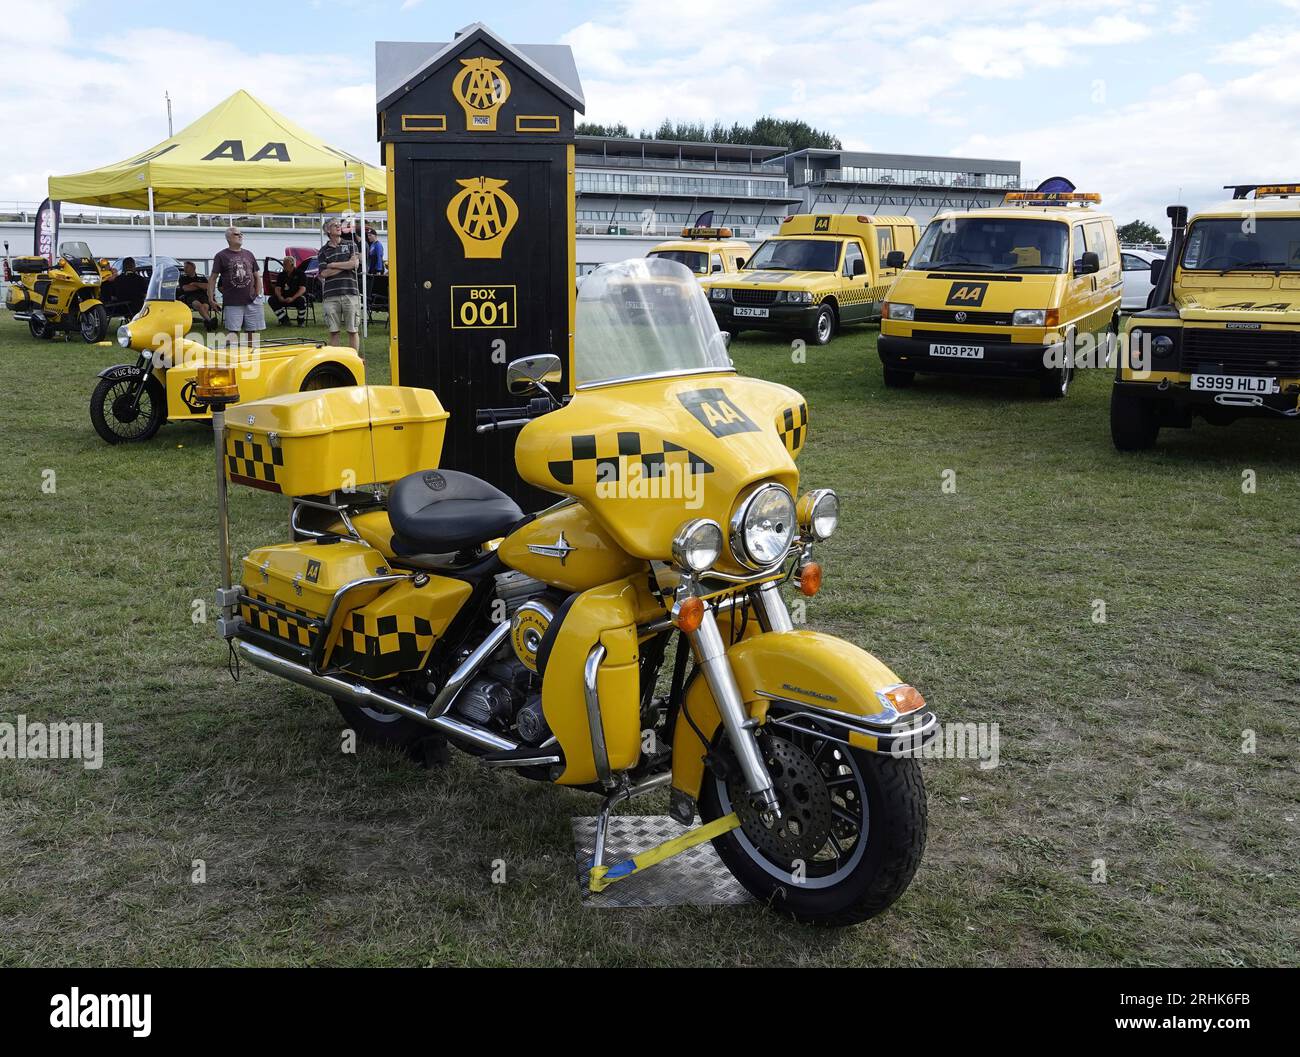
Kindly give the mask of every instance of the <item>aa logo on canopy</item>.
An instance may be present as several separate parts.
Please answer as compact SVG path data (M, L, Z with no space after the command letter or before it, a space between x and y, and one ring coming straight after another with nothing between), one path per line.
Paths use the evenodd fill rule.
M452 88L453 95L464 110L467 130L495 131L498 111L510 95L510 82L501 69L503 61L478 57L471 59L461 59L462 69L453 81Z
M452 198L447 207L446 216L460 239L466 258L500 259L505 241L517 222L519 212L516 202L504 189L509 181L480 176L475 178L456 180L462 190Z

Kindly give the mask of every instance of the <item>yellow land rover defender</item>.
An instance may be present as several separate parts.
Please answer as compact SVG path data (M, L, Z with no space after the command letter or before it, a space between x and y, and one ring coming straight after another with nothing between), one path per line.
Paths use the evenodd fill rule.
M738 272L706 280L712 310L721 329L735 335L744 329L804 332L813 343L824 346L842 325L878 320L882 301L898 269L916 244L919 227L913 219L905 217L800 214L784 217L779 234L765 241ZM894 265L884 263L892 253Z
M1234 186L1233 200L1197 213L1188 224L1186 206L1171 206L1172 236L1166 261L1153 263L1153 289L1146 309L1127 319L1111 401L1111 433L1116 448L1123 451L1151 448L1162 426L1189 427L1196 415L1223 426L1242 416L1281 416L1294 419L1300 414L1300 184Z
M645 256L652 258L663 258L681 263L701 279L716 273L733 272L743 266L752 251L749 244L733 237L732 229L724 227L684 227L680 239L661 243L652 248Z
M1042 396L1063 398L1082 357L1102 364L1117 334L1122 283L1118 242L1113 218L1095 209L1099 194L1043 190L1007 193L1003 206L939 214L928 225L905 270L896 278L884 310L878 347L887 387L911 385L916 373L961 373L1037 379Z

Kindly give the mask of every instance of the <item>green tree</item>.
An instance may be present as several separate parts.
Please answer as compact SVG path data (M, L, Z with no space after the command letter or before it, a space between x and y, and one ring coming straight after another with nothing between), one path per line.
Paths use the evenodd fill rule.
M578 122L575 128L576 135L601 136L615 138L630 138L631 134L625 123L606 125L588 122Z
M715 121L710 127L701 122L681 122L665 118L654 131L642 129L639 134L640 138L679 141L783 147L792 151L813 147L842 150L841 140L831 134L814 128L805 121L764 116L748 126L735 121L730 127ZM582 121L576 128L577 134L626 138L632 135L624 123L605 125Z
M1129 243L1140 244L1147 243L1161 246L1165 246L1165 239L1156 227L1142 220L1135 220L1118 228L1117 235L1121 243Z

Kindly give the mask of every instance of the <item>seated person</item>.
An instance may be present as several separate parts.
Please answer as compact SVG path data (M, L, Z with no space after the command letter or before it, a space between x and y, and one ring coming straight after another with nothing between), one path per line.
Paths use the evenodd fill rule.
M106 305L111 315L121 315L128 320L134 318L142 308L148 288L148 280L137 271L134 258L128 257L123 260L121 273L101 284L101 299Z
M214 307L208 299L207 284L207 277L199 274L193 261L185 261L177 289L177 299L187 305L201 316L206 330L213 330L216 326L216 319L213 311Z
M298 268L294 258L286 256L282 262L282 270L271 278L271 292L268 300L280 325L287 325L289 308L295 309L297 326L305 326L307 309L307 278L304 272Z

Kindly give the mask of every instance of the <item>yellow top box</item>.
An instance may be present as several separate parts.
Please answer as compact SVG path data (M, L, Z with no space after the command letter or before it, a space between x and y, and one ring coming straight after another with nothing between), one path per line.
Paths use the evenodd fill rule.
M355 386L292 394L237 405L228 410L225 441L226 473L233 483L292 496L325 495L333 491L395 481L408 474L438 467L448 414L431 390L398 386Z

